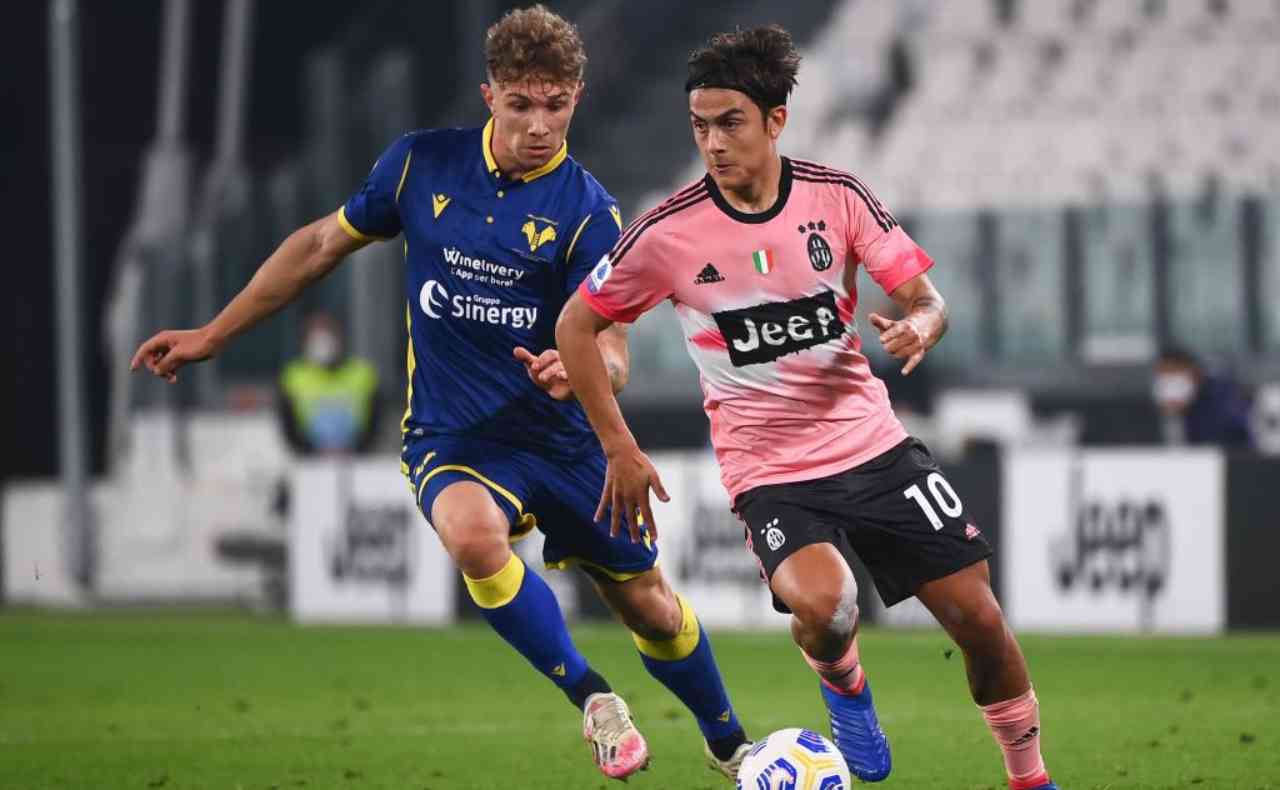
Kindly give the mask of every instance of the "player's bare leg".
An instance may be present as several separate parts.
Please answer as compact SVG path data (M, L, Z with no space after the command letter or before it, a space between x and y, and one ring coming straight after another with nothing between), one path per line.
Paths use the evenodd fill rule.
M1027 665L1020 648L991 589L988 562L982 561L942 578L924 584L917 592L917 597L931 612L960 648L964 656L971 693L976 704L986 705L1021 695L1030 689Z
M445 548L459 570L468 578L481 579L493 576L507 564L512 553L508 539L510 528L506 515L495 503L489 490L479 483L459 482L445 488L432 504L431 521Z
M1014 790L1057 790L1047 775L1040 752L1040 725L1038 703L1031 685L1025 658L991 590L988 562L982 561L942 578L926 583L917 591L917 597L929 609L963 652L972 697L979 706L1003 754L1010 787Z
M508 545L510 525L506 514L496 505L488 488L476 482L464 481L448 485L433 501L431 521L451 557L463 573L469 593L490 625L538 670L559 687L584 714L584 726L598 768L610 778L625 778L647 764L647 746L631 724L627 705L587 663L572 642L553 592L537 574L529 572Z
M736 779L737 770L750 745L733 711L707 635L700 626L691 606L673 592L659 569L655 567L633 578L619 581L594 572L590 574L602 598L631 632L642 660L649 672L685 704L694 715L705 740L705 752L712 767L729 778Z
M857 587L851 571L841 555L832 544L818 543L803 548L783 561L770 580L771 589L792 611L791 631L794 641L808 657L827 662L839 660L847 651L856 634L858 619L856 600Z
M793 638L809 663L820 676L822 694L828 709L833 739L854 774L863 781L871 782L884 780L892 770L889 743L878 722L869 685L859 659L856 635L858 623L857 586L851 571L840 552L830 543L814 543L799 549L780 564L770 579L771 588L793 613L791 627Z

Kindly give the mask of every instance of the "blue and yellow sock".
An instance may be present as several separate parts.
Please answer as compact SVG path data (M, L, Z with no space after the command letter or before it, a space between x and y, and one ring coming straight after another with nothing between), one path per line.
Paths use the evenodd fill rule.
M581 708L587 696L593 693L610 691L607 682L590 668L573 643L554 594L544 580L536 574L528 572L523 562L513 553L504 567L494 575L479 580L463 575L472 600L480 607L482 615L495 631L527 659L535 668L563 690L576 707Z
M679 633L672 640L658 641L646 639L633 633L633 639L648 672L680 699L693 713L704 736L719 758L728 759L721 752L729 754L745 739L742 728L732 708L707 635L701 627L691 606L680 596L675 595L682 611L682 621Z

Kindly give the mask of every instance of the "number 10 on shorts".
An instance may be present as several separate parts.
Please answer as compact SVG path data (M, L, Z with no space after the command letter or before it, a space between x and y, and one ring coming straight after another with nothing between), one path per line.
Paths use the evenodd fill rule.
M926 485L933 500L945 515L951 518L959 517L963 511L962 502L952 487L939 472L931 472L926 479ZM941 531L944 525L933 505L917 483L910 486L903 493L904 497L915 501L925 514L935 531Z

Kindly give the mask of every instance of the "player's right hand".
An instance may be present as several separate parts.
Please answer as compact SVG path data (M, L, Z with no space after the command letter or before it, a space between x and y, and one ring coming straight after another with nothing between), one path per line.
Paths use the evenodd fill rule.
M607 456L608 463L603 491L594 519L600 521L607 509L610 515L610 537L618 535L620 524L624 519L633 542L640 542L646 530L651 540L656 540L657 530L650 504L649 495L650 487L662 503L670 501L656 469L643 451L633 444L627 451Z
M176 371L187 363L203 361L213 356L217 350L214 343L203 329L194 330L168 330L160 332L141 344L131 361L130 370L136 370L140 367L144 367L158 377L163 378L173 384L177 379Z
M524 364L529 378L554 399L563 401L569 399L573 394L567 375L557 350L549 348L536 357L524 347L515 347L513 351L514 356Z

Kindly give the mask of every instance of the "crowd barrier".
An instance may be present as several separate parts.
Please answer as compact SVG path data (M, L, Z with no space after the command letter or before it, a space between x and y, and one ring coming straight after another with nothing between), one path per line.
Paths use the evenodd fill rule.
M1280 460L1192 449L1006 449L979 445L943 469L971 519L997 548L991 566L996 592L1016 629L1032 631L1214 633L1227 629L1280 627L1280 584L1272 566L1280 551L1280 521L1275 507ZM232 565L214 548L225 531L263 520L259 533L272 535L264 507L245 505L264 497L225 478L216 481L176 480L165 497L99 482L92 496L102 529L97 589L89 594L68 572L70 548L61 531L61 494L51 482L6 485L0 539L0 585L6 603L69 606L138 601L245 600L261 595L261 569ZM300 462L290 468L291 516L277 534L287 549L287 608L297 622L447 623L474 613L435 534L422 516L394 457ZM653 454L672 501L654 504L662 567L674 586L689 598L709 628L784 628L788 620L775 612L753 556L744 545L743 524L731 511L709 450ZM600 613L580 575L548 572L540 564L540 535L517 544L529 567L547 576L569 613ZM867 619L894 627L927 624L931 618L913 601L885 610L861 567L859 600Z

